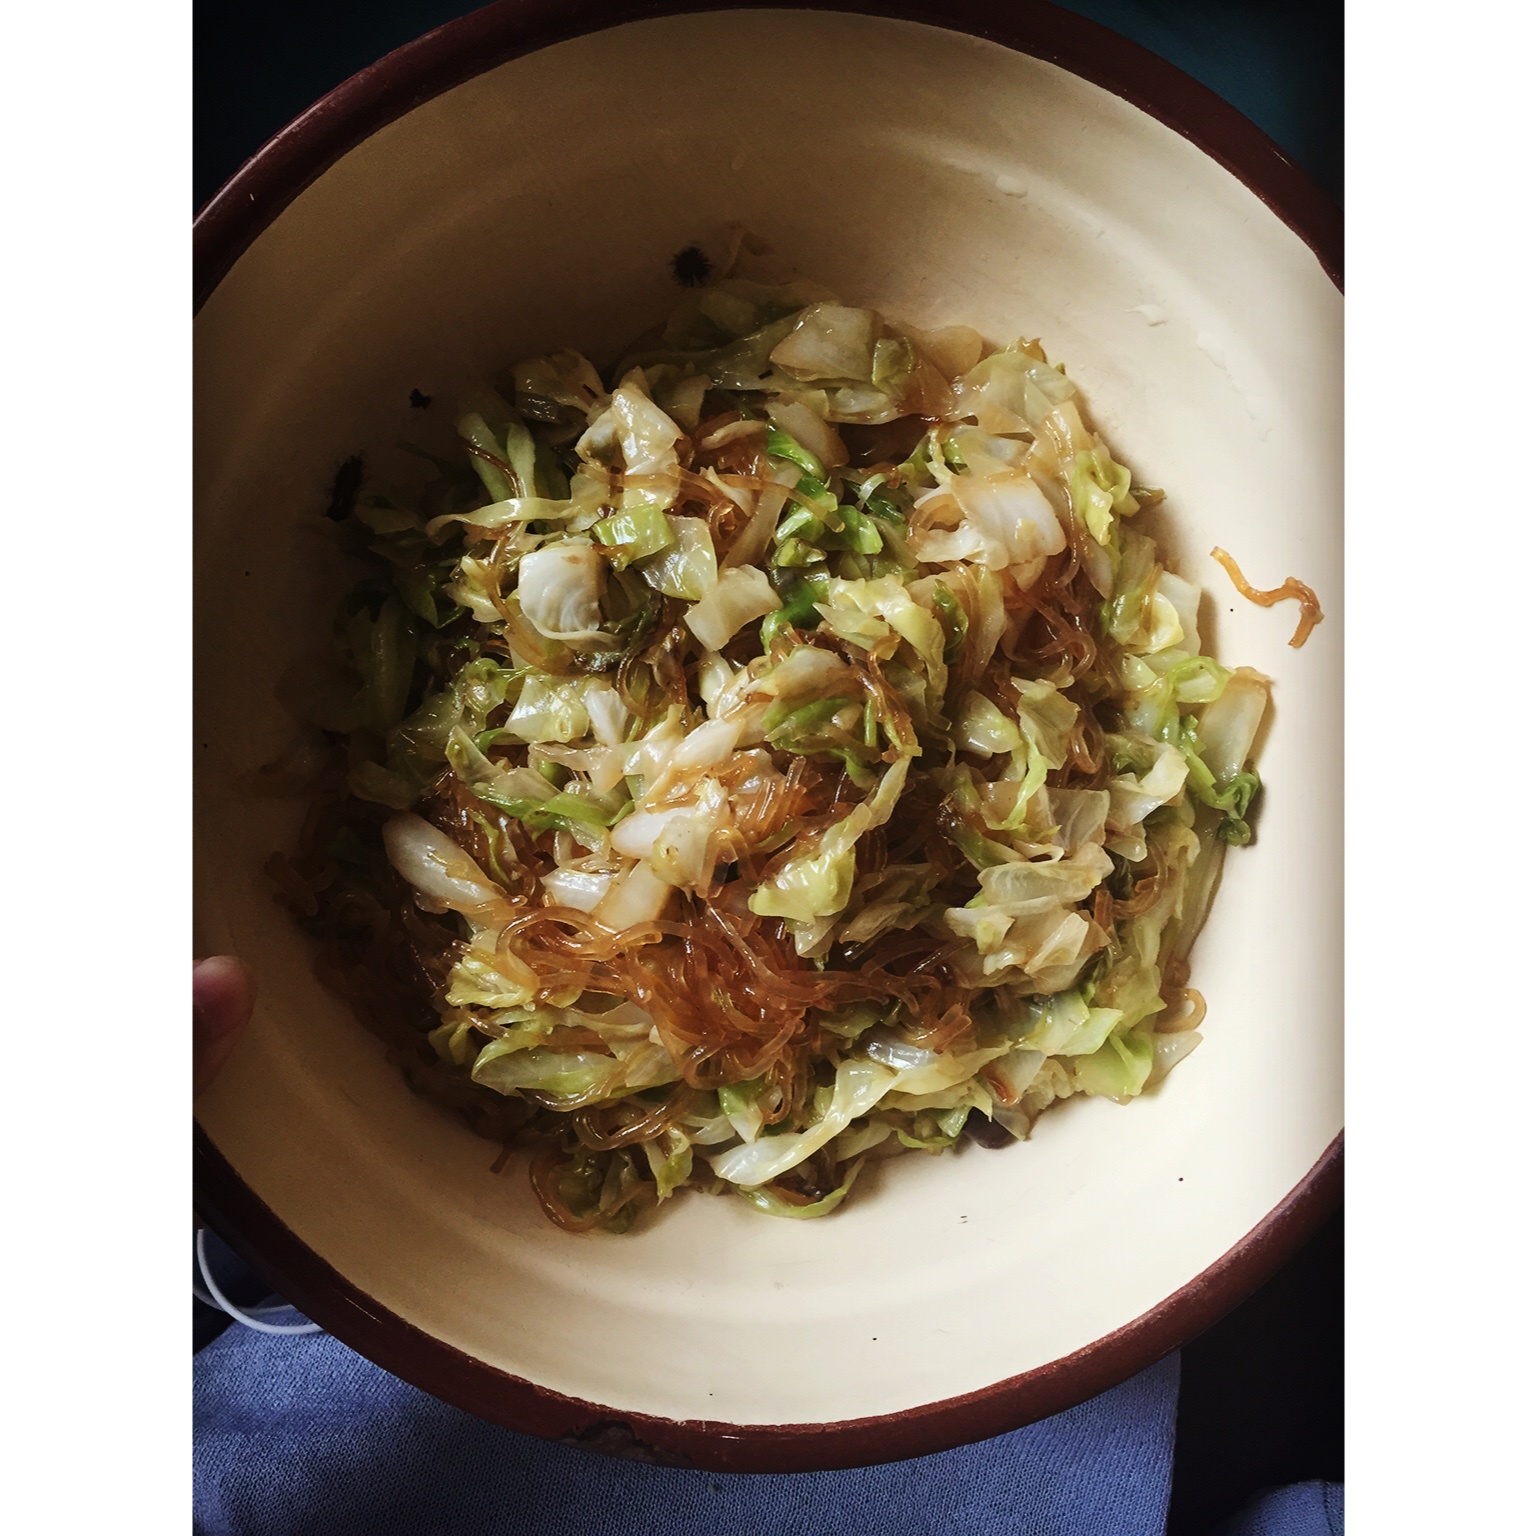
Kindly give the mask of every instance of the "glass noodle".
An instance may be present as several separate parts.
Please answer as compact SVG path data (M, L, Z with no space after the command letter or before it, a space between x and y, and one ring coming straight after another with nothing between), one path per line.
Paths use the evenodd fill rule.
M304 685L313 743L270 776L312 799L298 846L268 866L282 898L317 941L320 973L394 1049L414 1085L507 1145L530 1145L533 1187L550 1218L571 1231L619 1230L685 1188L737 1195L764 1213L803 1219L835 1210L869 1158L1025 1137L1042 1110L1075 1093L1132 1100L1194 1045L1204 1008L1186 959L1228 845L1248 843L1258 782L1248 759L1268 701L1266 679L1202 652L1196 587L1166 566L1135 516L1151 500L1095 431L1076 387L1033 341L992 349L964 326L922 335L811 287L730 278L693 293L648 346L605 375L573 351L523 361L463 408L414 489L371 484L338 528L367 573L341 609L332 682Z

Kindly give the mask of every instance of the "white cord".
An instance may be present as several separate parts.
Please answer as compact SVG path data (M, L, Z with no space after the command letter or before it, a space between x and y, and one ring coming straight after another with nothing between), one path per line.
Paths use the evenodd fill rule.
M264 1321L256 1314L287 1310L283 1307L254 1309L249 1312L240 1309L227 1298L212 1277L205 1252L206 1228L198 1228L195 1237L195 1252L199 1274L209 1294L199 1298L225 1313L236 1322L258 1332L281 1335L311 1334L323 1331L320 1325L309 1321L295 1324L277 1324ZM199 1291L194 1284L194 1295Z
M283 1302L273 1305L244 1308L249 1315L259 1317L298 1310L290 1303ZM219 1304L195 1279L191 1284L194 1297L206 1307L216 1311L223 1311Z

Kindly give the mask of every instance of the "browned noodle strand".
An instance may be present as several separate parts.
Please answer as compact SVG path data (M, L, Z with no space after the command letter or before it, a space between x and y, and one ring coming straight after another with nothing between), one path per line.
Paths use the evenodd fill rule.
M1211 554L1228 574L1239 593L1248 600L1261 606L1270 607L1283 600L1293 598L1299 602L1300 608L1296 628L1288 643L1294 649L1304 645L1312 630L1324 617L1315 591L1295 577L1289 577L1276 588L1264 590L1256 589L1247 581L1233 557L1220 547L1212 548Z
M1203 995L1196 989L1184 987L1174 989L1164 997L1168 1005L1166 1012L1158 1017L1156 1032L1160 1034L1184 1033L1198 1028L1206 1016L1207 1006ZM1176 1012L1187 1004L1188 1013Z
M573 1233L588 1232L613 1219L627 1206L637 1201L655 1200L654 1186L638 1181L612 1206L605 1207L599 1202L587 1217L576 1217L562 1198L556 1185L561 1158L561 1148L548 1142L536 1150L530 1165L530 1178L536 1197L548 1218L566 1231Z
M674 1092L669 1098L643 1115L616 1126L604 1129L605 1122L620 1117L626 1106L625 1101L584 1106L573 1113L572 1120L576 1134L584 1145L595 1151L611 1151L627 1145L637 1145L660 1135L685 1112L691 1095L686 1092Z

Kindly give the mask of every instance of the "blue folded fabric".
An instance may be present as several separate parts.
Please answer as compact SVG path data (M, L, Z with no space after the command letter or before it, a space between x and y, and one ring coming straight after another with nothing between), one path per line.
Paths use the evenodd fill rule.
M328 1336L273 1337L232 1326L195 1357L194 1528L198 1536L888 1536L1162 1536L1170 1484L1179 1366L1176 1354L1078 1408L987 1442L905 1462L848 1471L791 1475L734 1475L664 1468L614 1459L496 1428L406 1385Z
M1314 1481L1269 1491L1251 1503L1235 1517L1222 1526L1216 1536L1344 1536L1344 1490L1342 1484Z

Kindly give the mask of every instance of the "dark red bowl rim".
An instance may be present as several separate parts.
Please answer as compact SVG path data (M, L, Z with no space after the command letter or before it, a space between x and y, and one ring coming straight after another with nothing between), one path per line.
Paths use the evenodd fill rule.
M194 1188L198 1210L288 1298L347 1345L408 1382L487 1420L534 1435L658 1463L734 1472L796 1472L868 1465L933 1453L1000 1434L1072 1407L1130 1377L1203 1331L1264 1282L1341 1203L1343 1191L1343 1137L1338 1136L1294 1190L1239 1244L1155 1309L1070 1356L983 1390L893 1414L828 1424L746 1425L625 1414L550 1391L464 1354L389 1311L322 1260L259 1198L198 1126L194 1139ZM1058 65L1120 96L1183 135L1245 183L1313 251L1327 275L1342 288L1343 213L1251 120L1167 62L1104 27L1039 0L801 0L789 7L762 0L500 0L402 47L343 83L269 140L210 200L194 222L195 304L200 308L241 254L295 197L347 151L414 107L503 62L563 40L650 17L753 8L828 10L914 21L980 37Z

